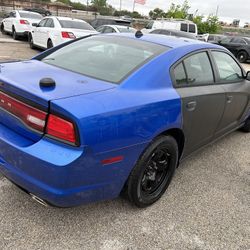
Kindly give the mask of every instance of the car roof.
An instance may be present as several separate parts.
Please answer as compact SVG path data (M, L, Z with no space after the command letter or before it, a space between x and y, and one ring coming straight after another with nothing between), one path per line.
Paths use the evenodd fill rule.
M204 42L187 38L171 36L164 36L160 34L143 34L140 38L136 38L135 34L131 33L112 33L110 34L104 34L107 35L118 36L125 37L133 39L139 39L143 41L149 42L161 45L172 48L187 47L193 45L197 45L200 49L204 48L215 48L224 49L221 46Z

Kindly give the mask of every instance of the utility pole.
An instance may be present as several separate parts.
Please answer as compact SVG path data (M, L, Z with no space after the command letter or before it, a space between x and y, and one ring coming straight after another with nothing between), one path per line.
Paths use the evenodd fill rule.
M216 13L216 17L218 17L219 7L219 5L217 5Z

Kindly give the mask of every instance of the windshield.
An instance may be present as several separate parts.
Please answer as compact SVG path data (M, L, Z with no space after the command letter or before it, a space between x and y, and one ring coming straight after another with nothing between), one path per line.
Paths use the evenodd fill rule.
M137 31L135 29L128 27L119 27L118 30L122 33L134 33Z
M64 28L80 29L89 30L94 30L94 28L89 24L81 21L65 20L59 20L61 27Z
M43 59L41 60L45 63L49 64L68 70L88 76L99 79L115 83L119 83L121 81L137 68L145 63L149 60L163 52L169 50L169 47L159 45L143 41L126 38L111 36L103 36L99 35L90 37L77 41L62 48L56 51Z
M42 19L43 17L43 16L37 13L24 12L20 12L19 10L19 14L21 18L25 18L36 19Z

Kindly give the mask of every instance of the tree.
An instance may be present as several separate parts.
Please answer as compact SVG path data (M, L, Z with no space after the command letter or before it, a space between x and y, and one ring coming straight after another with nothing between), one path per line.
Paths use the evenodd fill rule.
M154 10L149 12L149 14L150 18L155 19L164 17L166 14L163 10L159 8L155 8Z
M97 8L98 9L104 8L107 7L107 0L91 0L91 4Z
M203 21L204 17L202 16L198 16L194 17L192 21L197 24L197 27L200 34L211 33L213 34L218 33L218 32L221 28L218 17L213 15L209 15L205 21Z
M183 19L187 19L189 16L188 12L190 8L189 4L187 0L185 0L182 5L177 5L173 3L171 5L165 16L165 17L170 18L176 18Z

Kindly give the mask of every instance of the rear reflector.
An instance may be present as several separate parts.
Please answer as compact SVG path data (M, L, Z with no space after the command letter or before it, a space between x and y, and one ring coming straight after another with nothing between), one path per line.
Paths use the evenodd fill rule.
M46 121L47 113L35 108L28 105L15 99L12 97L1 92L0 93L0 108L1 108L7 111L21 120L25 124L31 128L36 130L40 132L44 132L45 125Z
M71 32L61 32L62 36L62 38L66 38L75 39L76 38L74 34Z
M114 157L102 160L101 162L104 166L105 165L116 163L122 161L124 157L122 156L118 156Z
M24 24L28 25L30 23L26 20L20 20L20 24Z
M50 114L48 118L46 129L46 133L51 136L61 140L69 142L74 144L78 143L76 141L76 132L74 124L71 122L59 117L55 115Z

